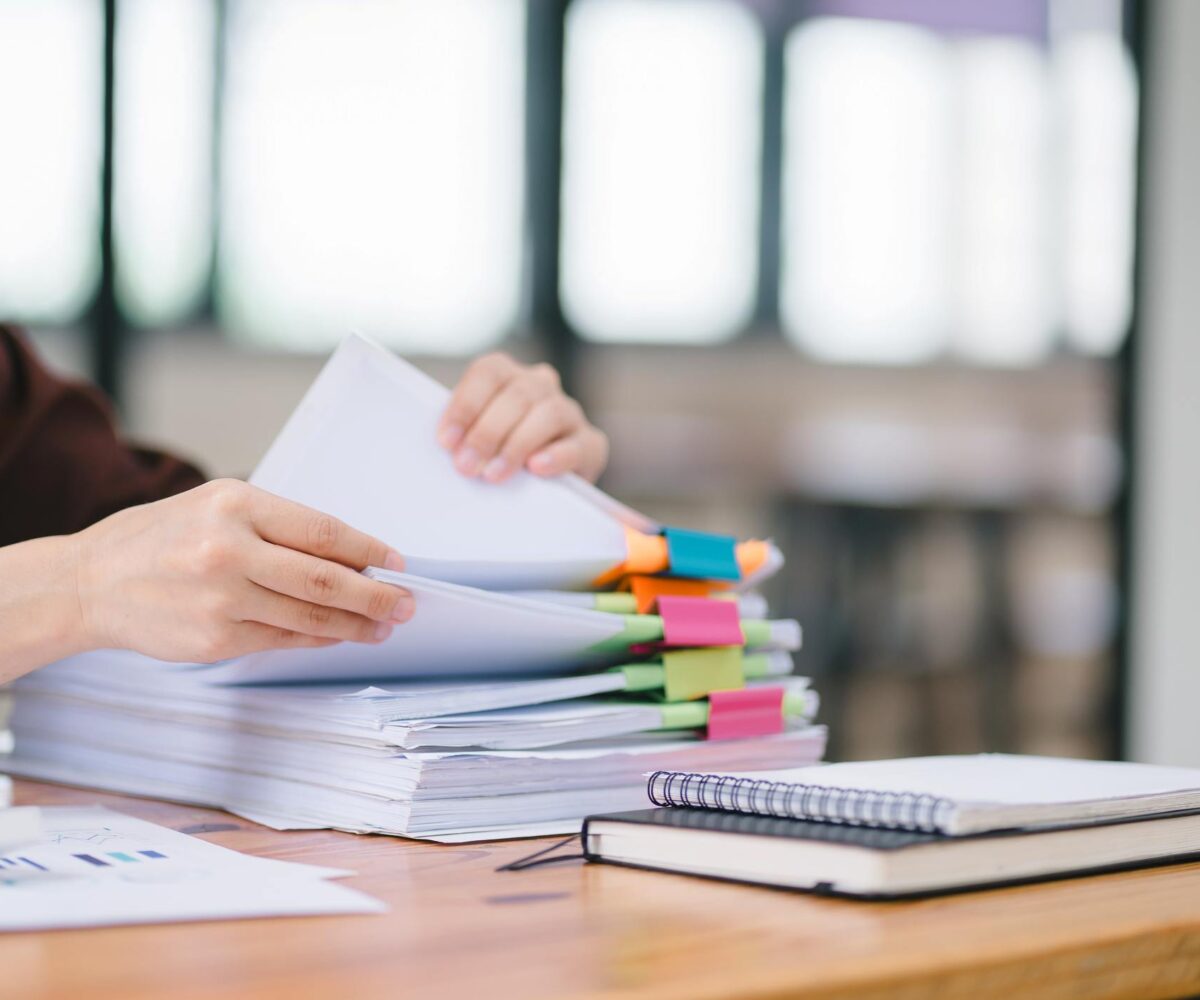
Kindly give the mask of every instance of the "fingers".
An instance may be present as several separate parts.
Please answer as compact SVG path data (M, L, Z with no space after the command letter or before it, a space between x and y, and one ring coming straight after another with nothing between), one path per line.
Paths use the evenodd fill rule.
M500 455L484 470L484 477L492 482L500 482L525 465L533 454L542 451L555 442L567 437L586 424L581 408L576 402L562 395L553 395L535 404L512 429L503 443ZM576 467L572 464L556 471L563 471Z
M594 428L588 426L542 448L530 457L527 463L529 470L538 476L549 477L572 471L594 483L608 460L608 441L606 435Z
M414 609L414 599L409 591L393 585L372 580L342 565L277 545L256 543L248 558L247 576L255 584L268 590L312 605L341 610L378 622L400 623L411 619Z
M347 611L290 597L256 585L247 596L238 615L243 621L270 626L283 631L316 638L371 643L381 642L390 636L393 628L391 623L375 621Z
M500 482L522 466L524 460L515 461L508 451L508 444L514 431L525 423L542 405L558 401L563 404L571 404L569 400L557 393L548 379L521 376L513 379L487 404L467 433L462 444L455 454L455 465L463 475L472 476L482 473L489 481Z
M261 490L253 489L250 495L249 509L250 521L260 537L269 542L359 570L371 565L401 571L404 565L402 557L382 542L350 527L336 518Z
M470 365L456 387L439 423L438 440L443 447L454 452L460 444L487 404L521 369L517 363L503 353L494 353L479 358Z

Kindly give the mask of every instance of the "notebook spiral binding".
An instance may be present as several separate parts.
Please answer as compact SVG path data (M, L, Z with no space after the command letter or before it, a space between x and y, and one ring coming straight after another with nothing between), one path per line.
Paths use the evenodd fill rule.
M952 800L924 793L879 791L797 784L723 775L657 771L648 780L648 793L651 801L661 806L713 809L789 819L824 821L844 824L937 833L943 831L955 806Z

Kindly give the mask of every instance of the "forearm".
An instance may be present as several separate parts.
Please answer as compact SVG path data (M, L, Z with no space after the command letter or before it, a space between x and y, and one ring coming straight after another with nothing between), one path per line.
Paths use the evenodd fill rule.
M76 590L76 541L74 536L51 536L0 548L0 684L62 658L83 651L92 645L83 627Z

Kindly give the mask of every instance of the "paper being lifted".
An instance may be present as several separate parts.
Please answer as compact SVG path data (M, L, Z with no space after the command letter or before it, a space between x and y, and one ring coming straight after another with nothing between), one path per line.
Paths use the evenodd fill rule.
M570 473L547 480L520 470L504 484L492 484L458 474L450 454L436 443L437 425L451 395L447 389L398 357L360 337L351 335L337 348L250 478L254 485L335 516L349 524L388 543L407 558L406 571L418 576L497 590L544 588L584 590L599 579L619 577L638 548L640 573L667 571L665 540L657 535L662 526ZM783 564L781 552L768 542L747 543L745 574L737 590L766 578Z
M626 558L625 526L653 533L659 526L571 474L548 480L521 471L500 486L465 477L454 470L451 455L436 443L437 424L450 396L448 390L401 359L356 335L340 344L249 480L265 489L330 514L386 542L406 556L408 573L497 590L539 587L579 589Z
M611 665L629 659L631 649L663 639L663 619L657 616L613 614L440 582L370 567L367 576L410 589L417 608L412 620L395 628L389 639L379 644L342 643L324 648L273 650L215 664L164 664L168 669L197 671L204 681L217 684L260 684L422 678L490 678L564 674ZM790 620L744 622L742 626L747 644L757 649L791 651L800 647L799 624ZM737 614L737 604L728 604L729 611Z
M41 809L42 833L38 841L0 856L0 931L14 931L279 916L380 913L387 909L382 902L327 880L352 873L244 855L162 827L99 807L48 807Z
M198 666L206 680L216 683L261 683L446 676L493 676L562 673L611 660L621 651L620 637L626 632L629 617L546 603L429 580L391 571L371 569L367 575L410 589L416 601L416 612L409 622L395 628L390 638L381 644L342 643L326 648L280 650L255 654L210 667ZM616 648L606 653L604 643L617 639Z

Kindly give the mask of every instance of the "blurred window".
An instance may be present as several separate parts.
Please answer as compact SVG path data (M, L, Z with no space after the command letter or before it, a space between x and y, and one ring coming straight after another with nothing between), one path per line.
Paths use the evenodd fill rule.
M607 341L709 342L731 337L749 322L755 297L762 90L762 32L746 9L720 0L575 0L568 14L565 71L561 264L564 308L584 337Z
M218 307L233 332L257 344L315 350L329 348L351 329L365 332L403 350L443 353L475 351L495 341L516 324L520 305L523 238L524 4L515 0L229 0L223 139Z
M213 0L120 0L118 7L115 178L114 220L118 255L118 292L124 312L137 323L163 325L185 321L202 300L210 269L212 233L212 114L214 98L215 32Z
M93 0L8 0L0 5L0 195L0 316L59 325L76 320L93 293L98 271L99 172L101 153L103 27L101 5Z
M1044 359L1062 340L1081 350L1106 354L1118 347L1129 318L1133 229L1136 81L1114 17L1099 25L1093 15L1083 27L1061 22L1046 38L945 34L920 25L847 18L818 18L801 24L787 39L781 316L788 336L821 359L881 363L918 362L948 353L982 363L1027 364ZM1120 7L1097 0L1089 10Z

